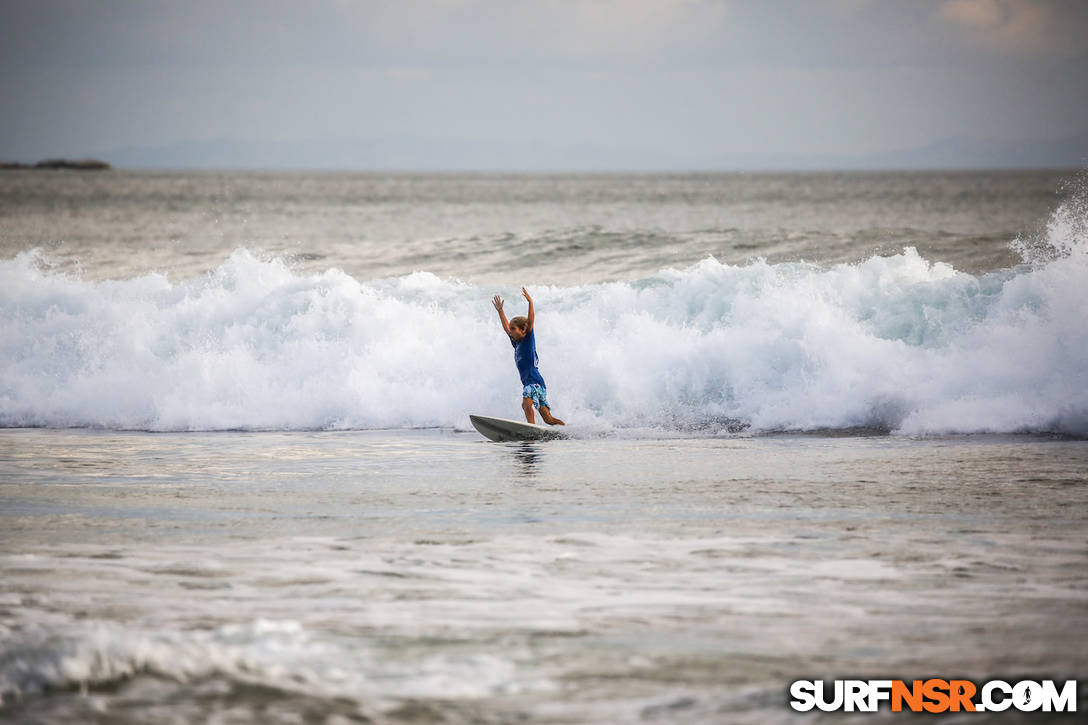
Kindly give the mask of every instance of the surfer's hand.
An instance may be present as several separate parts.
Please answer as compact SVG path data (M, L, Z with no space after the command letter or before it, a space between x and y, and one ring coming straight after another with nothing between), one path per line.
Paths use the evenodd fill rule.
M526 289L526 288L523 287L521 291L522 291L523 296L525 297L527 301L532 302L532 300L529 294Z
M493 305L497 311L502 311L504 302L499 295L495 295L493 299Z

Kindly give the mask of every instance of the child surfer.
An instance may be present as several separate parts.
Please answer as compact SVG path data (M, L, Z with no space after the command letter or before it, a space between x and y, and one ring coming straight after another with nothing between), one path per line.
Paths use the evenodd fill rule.
M522 293L528 302L528 317L517 316L508 321L503 310L503 300L496 294L493 299L493 305L497 311L504 331L509 337L511 343L514 348L515 362L518 369L523 387L522 392L522 408L528 423L535 423L533 406L538 408L543 419L549 425L566 425L563 421L552 416L546 396L546 385L537 367L534 328L534 308L532 298L523 286Z

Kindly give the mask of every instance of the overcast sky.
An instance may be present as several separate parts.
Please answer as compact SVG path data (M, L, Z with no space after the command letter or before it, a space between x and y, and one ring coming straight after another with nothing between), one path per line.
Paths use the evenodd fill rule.
M1069 148L1088 140L1088 3L1081 0L477 0L143 1L3 0L0 4L0 160L32 161L49 155L102 156L133 165L454 168L707 168L771 165L803 159L832 166L951 140L984 155L991 148Z

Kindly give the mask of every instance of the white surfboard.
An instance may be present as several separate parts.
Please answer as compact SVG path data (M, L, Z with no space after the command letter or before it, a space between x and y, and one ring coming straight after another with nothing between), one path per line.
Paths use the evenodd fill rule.
M470 414L470 421L477 431L492 441L502 442L507 441L523 441L556 439L567 437L562 433L554 428L537 425L521 421Z

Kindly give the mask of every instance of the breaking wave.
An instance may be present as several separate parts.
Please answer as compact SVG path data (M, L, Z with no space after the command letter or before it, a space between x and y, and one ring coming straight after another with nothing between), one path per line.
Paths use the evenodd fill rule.
M728 265L709 258L687 269L666 270L638 281L535 288L539 360L555 412L570 422L608 428L733 429L738 421L754 430L834 429L863 426L908 433L1044 431L1088 435L1088 236L1084 206L1075 197L1053 215L1045 240L1022 247L1025 264L976 277L927 260L908 247L901 254L827 268L803 263ZM498 291L512 314L524 306L516 287L479 287L426 273L362 282L334 268L310 277L295 273L287 263L239 249L212 274L176 282L157 274L126 280L91 282L50 271L48 259L33 251L0 262L0 425L157 430L278 429L352 429L435 426L465 428L470 410L512 417L519 412L520 387L509 344L498 327L489 299Z

